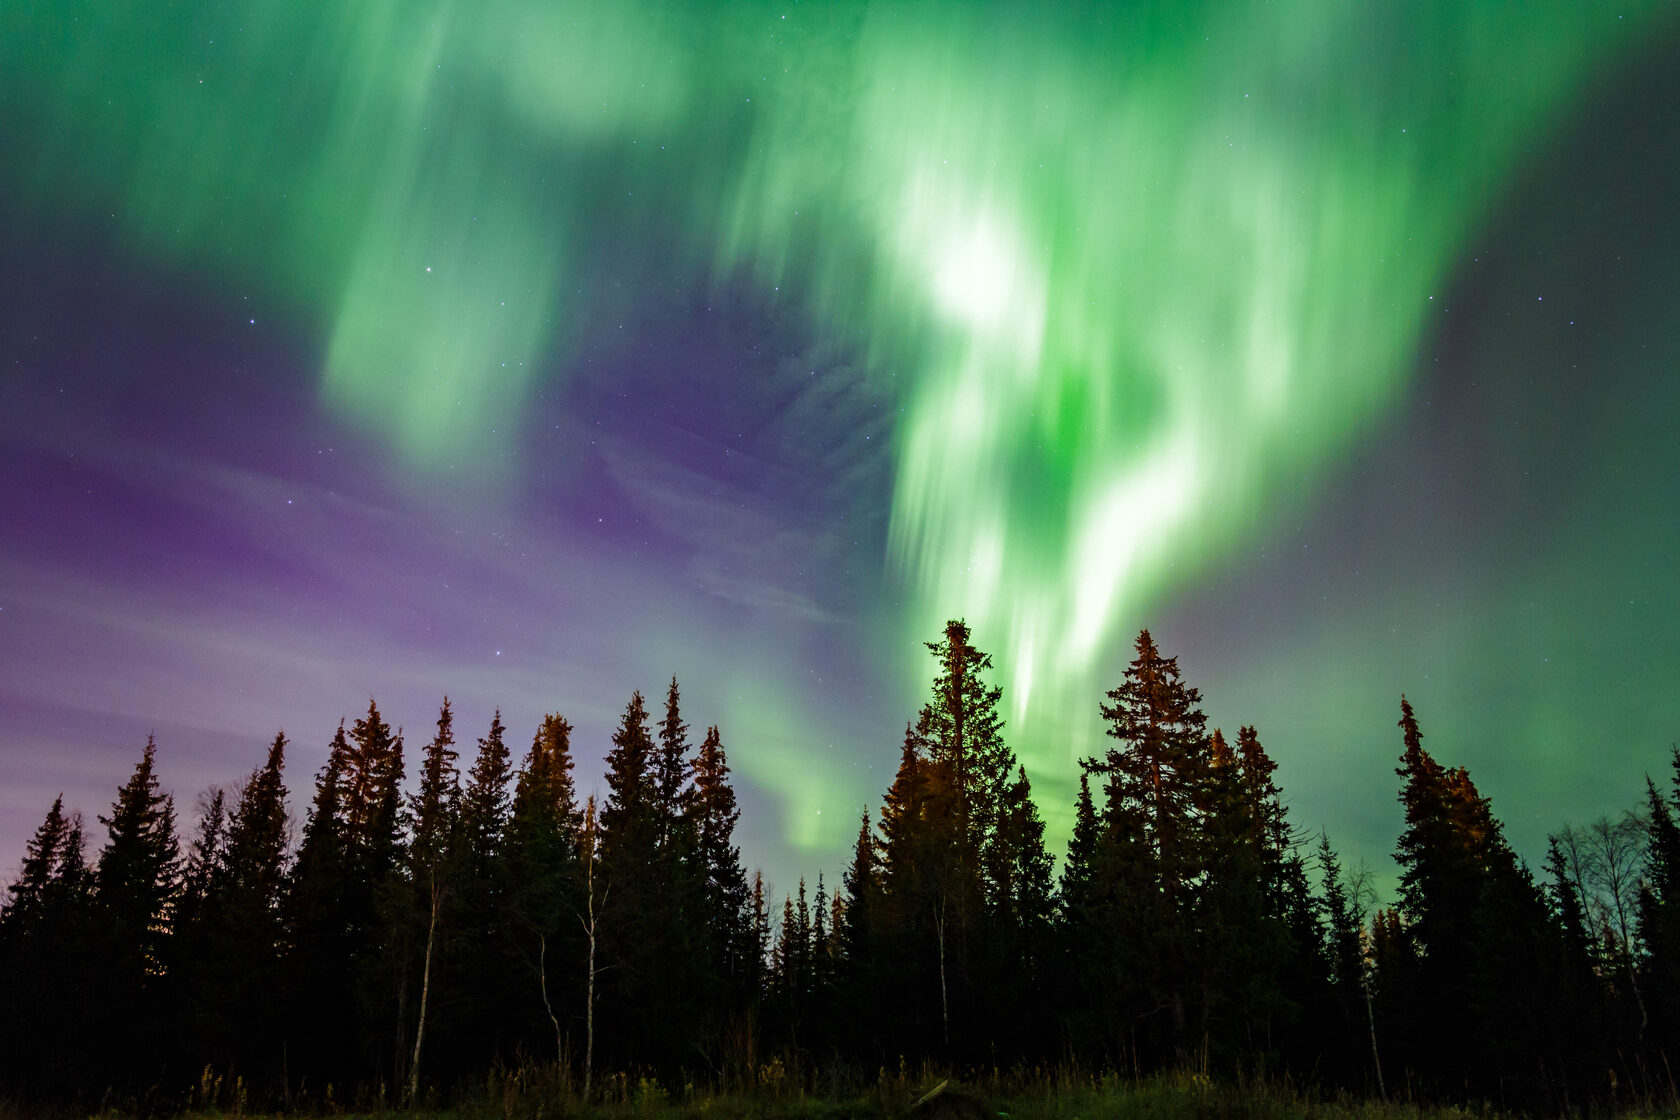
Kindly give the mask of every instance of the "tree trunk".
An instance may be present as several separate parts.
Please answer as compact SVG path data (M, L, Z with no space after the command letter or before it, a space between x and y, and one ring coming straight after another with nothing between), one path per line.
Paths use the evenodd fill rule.
M938 946L939 972L941 988L941 1005L944 1046L948 1056L950 1047L947 985L945 961L945 899L942 895L936 922Z
M589 928L588 969L586 995L586 1040L585 1073L583 1092L585 1100L589 1098L592 1076L594 1031L593 1026L594 995L596 972L595 960L596 944L595 924L592 885L589 900L590 917Z
M1386 1101L1386 1091L1377 1043L1377 1039L1374 1023L1374 1015L1369 980L1365 979L1362 985L1367 1006L1371 1045L1375 1070L1381 1097Z
M435 867L430 873L430 908L427 938L423 969L422 989L419 1006L416 1036L409 1071L407 1090L407 1099L411 1104L417 1096L420 1067L428 1004L430 973L442 897L442 890Z
M594 1004L595 982L598 970L596 963L598 912L594 891L595 854L598 828L595 797L591 796L586 807L582 849L582 855L585 869L587 920L579 916L587 937L586 1010L586 1044L583 1099L588 1102L592 1084L594 1029ZM605 906L607 897L604 893L601 908Z
M563 1061L565 1056L561 1028L550 1001L546 981L546 936L539 932L539 985L541 997L547 1014L551 1021L556 1039L557 1063Z

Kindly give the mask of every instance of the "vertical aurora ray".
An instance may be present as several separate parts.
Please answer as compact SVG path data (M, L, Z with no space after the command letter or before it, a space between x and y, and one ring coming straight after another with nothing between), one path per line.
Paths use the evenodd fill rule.
M1074 758L1095 748L1094 696L1150 601L1236 547L1266 509L1327 463L1396 399L1436 287L1531 144L1667 4L1637 0L1610 14L1590 4L1476 2L1096 5L547 3L374 0L356 4L225 4L86 11L70 22L61 3L18 2L0 14L0 90L14 110L0 124L20 214L110 213L136 250L270 293L310 326L319 343L321 401L389 442L408 468L489 473L486 432L518 417L538 379L576 375L561 359L584 331L571 300L615 256L660 262L689 286L710 278L748 284L802 309L811 333L840 340L900 404L889 558L912 598L895 642L919 677L918 643L961 614L998 658L1019 749L1036 779L1066 780ZM766 783L796 782L785 763L760 775Z

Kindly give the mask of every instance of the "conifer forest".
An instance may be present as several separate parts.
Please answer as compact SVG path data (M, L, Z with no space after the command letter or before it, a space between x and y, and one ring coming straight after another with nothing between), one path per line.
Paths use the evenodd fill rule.
M451 1100L520 1063L562 1072L585 1101L616 1077L655 1082L673 1097L787 1076L834 1089L913 1064L953 1070L1079 1068L1140 1076L1189 1068L1214 1077L1287 1079L1316 1091L1555 1113L1674 1097L1669 1064L1680 1055L1680 771L1648 780L1648 801L1613 819L1559 829L1538 868L1520 859L1467 771L1429 753L1426 716L1397 696L1398 896L1374 909L1368 875L1340 862L1332 839L1291 818L1258 729L1208 727L1199 692L1144 630L1121 680L1094 702L1107 729L1107 750L1084 761L1068 849L1051 852L1026 773L1009 744L990 658L955 620L928 646L931 687L906 728L896 777L860 818L849 866L775 893L742 857L724 730L685 724L677 680L655 702L631 695L606 755L605 795L579 798L571 723L547 715L528 744L497 717L479 737L456 727L447 698L425 743L405 743L376 705L341 725L318 774L289 774L287 737L278 734L242 783L183 813L163 780L168 747L148 741L110 808L90 821L59 798L48 807L0 911L0 1094L15 1101L90 1107L117 1099L167 1113L209 1084L239 1086L240 1106L310 1110Z

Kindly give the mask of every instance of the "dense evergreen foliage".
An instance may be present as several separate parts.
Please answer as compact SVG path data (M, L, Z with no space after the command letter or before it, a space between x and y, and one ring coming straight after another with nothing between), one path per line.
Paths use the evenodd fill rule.
M284 734L238 788L207 792L183 851L174 801L160 786L152 740L101 822L108 836L90 867L80 816L53 801L0 908L0 1091L23 1100L143 1099L163 1108L218 1077L263 1100L313 1107L356 1096L397 1100L455 1091L507 1063L537 1061L598 1086L602 1070L644 1072L671 1089L818 1067L862 1077L923 1059L970 1068L1057 1063L1138 1073L1186 1067L1293 1076L1374 1095L1401 1093L1543 1110L1605 1104L1661 1087L1680 1038L1680 768L1637 811L1556 834L1539 883L1466 772L1432 758L1410 702L1400 699L1398 899L1373 913L1367 878L1292 822L1258 731L1209 729L1198 692L1143 631L1121 679L1098 705L1111 745L1082 766L1069 844L1057 875L1028 778L1006 738L1001 691L965 623L953 621L929 648L935 668L925 704L906 725L897 772L878 809L864 807L849 865L770 899L761 875L747 876L734 833L740 816L720 728L692 743L674 678L656 722L639 692L628 701L607 753L604 798L579 802L570 722L545 716L516 770L498 712L463 774L447 698L406 795L403 741L375 706L334 735L299 829L289 816Z

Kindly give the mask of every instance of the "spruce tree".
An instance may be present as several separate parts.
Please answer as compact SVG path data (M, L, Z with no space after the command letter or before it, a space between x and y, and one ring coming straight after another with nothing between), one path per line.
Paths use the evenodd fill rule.
M253 932L260 932L264 954L276 952L279 935L277 916L284 892L290 827L287 806L288 791L284 783L285 750L288 744L283 733L276 733L262 765L254 770L242 787L229 824L226 861L228 889L238 905L248 911Z
M700 920L711 933L712 971L724 982L729 1001L738 1002L746 992L754 972L749 961L751 952L748 908L749 890L733 835L740 813L730 780L726 754L717 726L710 726L693 765L692 829L697 842L697 862L704 886L705 908Z
M1404 1044L1412 1058L1431 1071L1440 1087L1503 1085L1507 1093L1541 1094L1536 1056L1555 1049L1541 1033L1546 1016L1534 1014L1531 999L1536 976L1547 979L1556 958L1547 945L1547 918L1537 889L1508 846L1488 800L1480 794L1464 768L1442 768L1422 746L1422 736L1411 706L1403 696L1400 725L1405 747L1397 773L1404 779L1400 795L1407 825L1397 844L1396 859L1401 866L1400 896L1408 937L1417 945L1417 984L1394 991L1397 1004L1413 1003L1402 1015L1408 1034ZM1471 1013L1442 1020L1428 1012L1439 1006L1465 1007Z
M1246 1051L1262 1066L1275 1055L1269 1053L1270 1019L1280 1008L1276 970L1287 950L1279 924L1269 919L1266 906L1267 852L1259 806L1253 802L1240 759L1216 728L1208 741L1204 769L1193 785L1194 829L1179 834L1195 836L1198 878L1183 895L1192 915L1189 925L1188 970L1196 976L1195 990L1187 1002L1198 1018L1197 1033L1206 1039L1214 1062L1225 1067Z
M612 900L602 916L601 950L612 968L603 977L597 1046L612 1062L670 1060L683 1049L686 1025L694 1020L695 961L682 927L699 908L683 881L686 870L674 804L664 798L669 789L666 760L678 757L680 718L668 702L661 749L654 746L643 697L637 691L627 706L606 761L607 796L601 811L601 873Z
M84 861L80 815L64 812L62 795L58 796L26 846L24 863L0 911L0 1082L15 1099L68 1097L80 1090L96 1054L88 1047L89 1014L95 1005L99 961L94 955L106 947L91 937L96 927L90 910L89 877Z
M939 667L929 698L917 718L917 735L925 750L930 847L924 853L930 897L925 900L936 928L941 1006L941 1036L949 1049L953 1002L959 1025L973 1018L967 1011L975 963L971 949L984 944L987 904L1007 889L1009 869L997 835L1004 789L1015 761L1001 739L1000 687L988 686L981 674L992 666L990 657L972 646L970 629L961 620L948 621L942 641L924 643Z
M454 834L459 815L460 790L457 753L454 748L453 715L448 696L443 699L434 737L423 750L420 772L420 789L408 799L413 832L408 852L412 874L440 870L447 856L454 846Z
M501 1051L508 1024L500 1009L515 1005L525 985L510 986L508 963L513 940L508 924L506 840L511 803L512 766L498 709L485 736L478 739L477 751L461 797L459 845L452 866L452 927L455 933L452 955L457 977L455 1018L460 1027L455 1035L457 1053L469 1068L482 1067Z
M479 880L488 881L493 863L499 853L511 806L508 786L512 778L511 756L503 740L505 730L497 709L486 737L478 739L478 749L463 792L461 809L462 845L472 875Z
M1337 1064L1349 1070L1366 1070L1372 1084L1378 1084L1380 1069L1376 1063L1375 1023L1362 934L1361 904L1344 875L1343 869L1326 833L1321 833L1318 855L1323 885L1324 910L1327 922L1327 951L1334 1004L1334 1023L1326 1025L1324 1036L1327 1048L1336 1056ZM1366 1034L1371 1034L1370 1045L1364 1043Z
M286 893L283 916L290 949L284 967L292 1000L286 1012L287 1047L300 1069L314 1070L318 1077L340 1083L359 1074L359 1045L354 992L352 912L351 832L347 808L351 746L342 719L329 746L327 759L316 776L314 793Z
M53 886L63 862L70 831L70 823L63 811L63 799L61 793L53 802L46 817L26 845L24 860L17 879L5 888L10 896L0 914L0 928L7 938L16 940L34 936L38 930Z
M110 831L95 872L95 889L100 907L115 937L120 973L139 985L155 973L162 959L161 944L167 936L172 910L180 885L181 868L172 797L160 791L155 771L156 741L149 735L142 757L128 783L120 789L110 816L98 818Z
M1641 972L1644 1001L1650 1022L1647 1031L1652 1048L1658 1051L1680 1050L1680 989L1680 826L1672 801L1659 791L1654 781L1647 777L1648 835L1645 870L1638 897L1638 938L1644 949ZM1673 756L1680 771L1680 750Z
M581 1003L581 984L566 979L577 976L581 925L589 901L581 895L581 825L574 784L569 722L557 713L543 718L517 778L506 839L507 897L509 909L507 932L522 981L516 1007L525 1007L526 1036L543 1039L539 1053L558 1048L563 1030L561 1015Z
M905 729L899 767L882 805L880 855L881 900L876 927L876 961L880 964L883 1001L877 1012L890 1052L925 1050L930 1040L946 1040L948 1027L948 984L943 967L948 946L944 925L937 921L944 896L939 879L948 867L948 834L942 830L936 807L950 802L933 796L933 767L925 755L925 742L914 723Z
M371 698L367 714L352 724L342 777L342 809L345 818L351 873L365 898L397 868L402 820L401 784L404 776L403 743L400 731L396 735L382 718L375 702Z
M225 914L228 816L225 790L217 785L199 795L199 824L186 852L181 889L172 920L169 972L172 998L179 1020L171 1024L171 1033L180 1036L182 1046L196 1056L203 1052L208 1063L225 1067L229 1060L226 1043L234 1028L228 1020L228 975L238 967L227 959Z
M366 715L352 723L344 779L348 881L345 901L366 1076L378 1076L395 1088L403 1084L408 1050L407 1038L416 988L411 910L412 891L404 867L404 739L401 729L391 730L371 697Z
M902 1005L890 1019L897 1037L927 1039L936 1031L944 1051L984 1052L999 1043L998 1031L1018 1032L1024 998L1036 983L1036 950L1043 945L1049 924L1051 862L1042 842L1043 829L1024 772L1002 736L1001 688L985 681L992 659L973 644L970 628L961 620L950 620L941 641L924 643L938 666L928 700L906 734L904 759L882 814L883 907L874 919L895 949L876 958L897 975L883 979ZM980 1015L975 1004L987 999L999 1013Z
M190 951L177 953L185 970L194 1029L206 1060L222 1069L232 1063L252 1081L283 1075L280 1048L285 932L281 914L286 891L289 827L283 771L287 742L282 732L271 742L264 760L241 785L227 823L220 872L210 878L201 919L189 932L195 940Z
M750 926L751 932L751 965L754 976L754 982L751 987L753 1002L761 1001L768 993L770 985L769 966L771 947L771 920L768 899L761 869L755 870L752 885Z
M1569 1094L1590 1098L1598 1070L1606 1067L1617 1043L1610 991L1594 971L1595 950L1579 888L1556 836L1549 839L1547 864L1550 880L1547 891L1554 931L1553 943L1559 956L1556 967L1557 989L1547 995L1551 1013L1557 1024L1557 1065ZM1606 975L1616 976L1612 965Z
M169 958L168 936L180 885L181 859L176 834L173 798L161 791L155 771L156 744L150 735L131 779L120 789L109 816L99 818L109 831L93 876L100 936L99 963L103 968L101 1008L95 1012L95 1031L108 1057L110 1076L118 1084L131 1084L159 1060L164 1043L151 1025L165 1009L164 969Z
M1082 767L1067 856L1058 881L1056 902L1061 921L1065 924L1074 922L1077 915L1081 916L1088 905L1091 880L1100 839L1098 818L1090 789L1090 773Z
M677 680L673 675L668 690L664 715L658 726L658 746L652 764L659 831L659 849L679 859L687 854L675 849L681 844L680 825L684 817L689 771L687 726L680 713L680 693Z
M867 807L863 810L851 860L842 876L842 890L836 892L837 899L845 899L841 919L836 922L838 1014L845 1033L864 1054L873 1057L884 1055L885 1039L878 1013L887 1000L882 987L885 970L878 956L879 925L882 919L883 889L878 843Z
M1053 1023L1042 994L1053 977L1053 863L1044 843L1045 825L1032 798L1030 783L1023 767L1018 765L1012 781L1002 787L994 825L983 849L987 880L983 986L995 1010L980 1040L995 1049L1035 1057L1047 1056Z
M835 1040L835 1002L836 962L829 921L831 915L830 900L823 873L819 870L807 928L809 934L807 1000L811 1030L807 1032L806 1045L817 1051L830 1050Z
M651 761L658 854L650 887L653 909L667 917L663 924L651 927L647 958L652 986L659 994L666 1021L691 1023L689 1044L711 1048L722 1025L718 1012L725 988L715 965L726 951L726 932L709 924L708 873L699 847L699 813L692 784L688 728L681 715L679 685L673 676L667 692L664 715L658 725L658 741Z
M1087 769L1104 777L1105 832L1109 849L1102 858L1111 877L1108 936L1120 936L1122 928L1134 924L1136 949L1144 959L1136 977L1158 997L1152 1001L1166 1014L1164 1028L1149 1032L1170 1045L1180 1061L1189 1056L1188 1008L1192 938L1190 894L1200 873L1203 850L1197 801L1208 767L1208 739L1199 691L1183 682L1176 659L1162 656L1146 629L1135 640L1136 656L1101 708L1107 735L1118 742Z
M198 830L188 847L183 868L181 896L176 907L176 933L191 928L202 921L207 900L226 871L227 817L226 792L220 787L214 787L201 796L201 810Z

